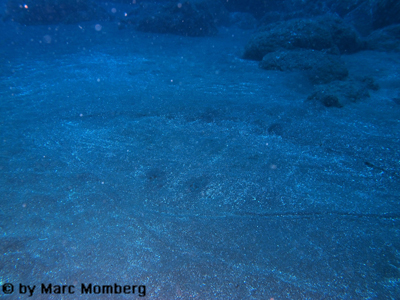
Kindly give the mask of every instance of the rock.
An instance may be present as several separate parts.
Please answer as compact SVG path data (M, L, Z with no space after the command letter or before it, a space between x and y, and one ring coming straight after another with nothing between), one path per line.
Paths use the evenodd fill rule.
M350 23L364 36L366 36L375 30L391 25L400 24L400 0L270 0L266 1L252 0L245 1L241 0L234 0L224 1L223 2L227 9L232 12L246 12L250 13L263 24L267 24L273 21L282 21L294 18L308 18L318 16L329 13L336 14Z
M389 26L384 28L373 32L366 38L367 44L367 48L371 50L392 51L400 51L400 24Z
M361 39L358 34L351 26L346 24L342 19L336 16L328 15L311 19L294 19L283 22L279 22L261 27L257 33L253 35L245 47L245 51L243 56L245 59L260 60L268 53L276 51L282 48L291 50L296 49L304 49L323 50L332 53L354 53L366 47L365 44Z
M336 13L356 27L359 32L366 36L375 30L388 26L400 23L400 2L397 0L330 0L319 0L317 1L309 1L308 7L324 7L319 4L323 3L325 8L332 12Z
M390 25L399 24L400 22L400 0L377 0L373 16L373 29L379 29Z
M370 97L369 90L372 89L377 90L375 89L380 88L375 84L373 79L368 77L357 79L352 79L345 81L333 81L328 84L318 85L315 86L315 89L311 95L306 99L309 101L318 101L326 107L335 107L340 108L351 103L355 103Z
M328 83L337 80L343 80L348 76L348 71L345 65L341 60L339 56L327 54L320 51L302 49L300 50L284 50L272 52L265 55L260 63L261 68L269 70L292 71L296 70L305 71L305 72L312 83L317 84Z

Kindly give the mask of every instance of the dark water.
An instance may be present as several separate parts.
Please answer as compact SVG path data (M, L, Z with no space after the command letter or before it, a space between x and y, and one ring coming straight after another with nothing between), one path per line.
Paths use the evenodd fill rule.
M118 19L87 22L25 25L8 19L1 22L0 61L0 249L0 295L6 299L29 298L23 287L36 285L33 299L180 299L400 299L400 52L368 49L340 56L352 77L372 77L380 89L368 91L369 96L340 107L328 107L306 100L315 87L300 71L286 72L259 69L258 62L241 58L253 30L232 25L218 26L218 34L200 37L139 31L131 27L119 28ZM92 289L92 294L81 295L83 285L112 285L113 293ZM114 284L136 286L119 295ZM7 283L14 284L14 294L6 295ZM116 2L117 13L123 14L125 6ZM68 285L70 289L58 290L56 285Z

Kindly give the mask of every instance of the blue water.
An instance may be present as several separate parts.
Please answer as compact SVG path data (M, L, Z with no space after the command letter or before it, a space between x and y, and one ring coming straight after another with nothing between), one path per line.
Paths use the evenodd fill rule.
M342 56L351 75L373 77L380 87L367 98L340 108L326 108L305 101L314 86L300 73L261 70L257 62L241 59L243 49L253 31L234 27L220 27L216 36L196 37L140 32L133 29L120 30L114 21L93 21L76 24L24 25L9 20L1 22L0 69L0 284L13 283L13 295L0 294L4 299L27 299L19 285L36 285L34 299L172 299L400 299L400 105L396 103L400 85L400 53L368 50ZM81 295L81 284L134 286L146 286L146 294L100 294ZM40 289L42 284L75 286L75 294L43 294Z

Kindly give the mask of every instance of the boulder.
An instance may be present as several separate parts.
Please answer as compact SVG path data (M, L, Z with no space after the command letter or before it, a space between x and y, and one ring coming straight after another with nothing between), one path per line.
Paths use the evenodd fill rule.
M316 85L313 92L308 96L307 101L316 101L320 103L326 107L333 107L340 108L351 103L355 103L370 97L369 90L376 90L380 88L375 82L373 78L369 77L365 77L361 78L355 79L354 78L344 81L334 81L327 84Z
M253 35L245 47L244 58L254 60L261 60L268 53L284 49L292 50L299 49L310 49L324 51L335 54L350 53L354 53L365 48L365 44L361 39L355 29L351 26L347 24L338 16L327 15L310 19L294 19L283 22L278 22L261 27L258 32Z
M348 74L348 71L345 65L339 56L327 54L320 51L301 49L299 50L282 50L266 54L260 64L261 68L269 70L292 71L297 70L304 71L305 73L313 84L322 84L337 80L345 80Z
M373 31L366 39L368 49L372 50L389 51L389 52L394 51L400 52L400 24L393 25L377 30Z

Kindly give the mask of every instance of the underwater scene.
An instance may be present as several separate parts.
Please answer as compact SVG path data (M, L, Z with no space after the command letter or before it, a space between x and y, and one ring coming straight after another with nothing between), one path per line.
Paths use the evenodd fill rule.
M218 300L343 299L400 300L400 1L393 0L0 0L0 299L214 299Z

